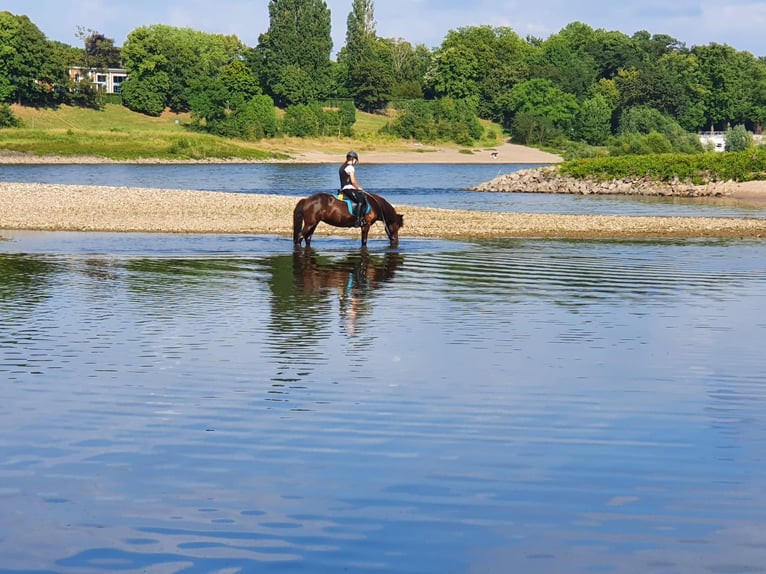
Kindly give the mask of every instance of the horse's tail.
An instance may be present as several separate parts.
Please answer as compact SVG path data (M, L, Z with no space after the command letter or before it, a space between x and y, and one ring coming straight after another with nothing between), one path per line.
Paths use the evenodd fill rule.
M300 241L300 234L302 229L303 223L303 208L305 199L300 199L296 205L293 212L293 239L296 244Z

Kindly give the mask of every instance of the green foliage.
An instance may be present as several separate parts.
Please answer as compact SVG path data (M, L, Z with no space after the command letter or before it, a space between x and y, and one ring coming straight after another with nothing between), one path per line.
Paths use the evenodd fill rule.
M254 48L245 47L237 38L160 25L135 28L121 49L101 33L80 28L84 49L49 41L27 17L0 10L0 102L54 107L64 103L100 109L106 98L86 83L72 85L66 70L72 64L112 68L122 60L130 78L122 84L122 103L154 118L167 109L177 112L192 111L197 129L258 139L261 128L250 128L248 107L253 97L266 92L282 109L293 104L312 105L330 95L353 99L358 109L377 112L396 100L461 101L474 118L432 107L422 114L411 106L390 124L388 133L400 133L426 141L449 140L469 144L480 131L477 116L502 122L517 141L546 145L569 138L599 147L608 142L612 152L650 154L668 149L691 154L701 150L695 131L737 125L753 132L766 123L766 59L716 43L689 49L673 37L638 31L631 37L574 21L545 40L519 37L510 27L469 26L449 31L434 51L399 39L378 38L375 28L373 0L353 0L347 22L346 44L339 52L337 62L331 62L330 12L324 0L269 0L269 27ZM353 121L343 109L340 117L318 114L319 133L348 133ZM574 153L590 153L585 146ZM730 150L745 144L731 143Z
M367 45L355 63L349 62L348 88L354 99L357 107L367 112L373 112L384 108L391 99L391 92L394 80L390 62L390 46L385 42L379 40Z
M262 93L258 79L244 60L236 59L223 67L220 72L219 77L223 85L230 94L239 94L245 99L249 99Z
M652 132L658 132L669 136L680 129L677 123L671 118L663 114L657 109L646 106L635 106L625 110L620 119L618 129L618 133L629 133L648 134Z
M160 115L165 109L165 97L171 80L166 72L159 72L148 75L130 75L121 85L121 91L124 105L133 111L156 117Z
M238 135L244 139L249 140L259 140L263 138L274 137L279 133L279 123L272 98L266 95L259 95L252 98L235 111L233 115L238 127Z
M604 147L593 146L580 142L575 142L571 141L566 144L563 154L564 160L571 161L581 159L599 157L604 157L608 155L608 151Z
M319 117L322 111L315 106L301 104L298 104L287 107L282 123L283 127L283 132L287 135L299 137L314 137L320 135L320 129L321 121Z
M500 119L501 113L497 99L519 82L527 79L528 61L532 53L532 47L508 27L470 26L450 31L441 45L434 53L424 79L426 95L434 97L450 97L454 99L472 99L475 103L475 108L482 118Z
M130 33L122 49L123 62L129 78L121 85L125 105L134 111L154 115L162 112L166 107L175 112L185 112L191 109L189 101L190 87L197 82L217 77L227 65L241 56L245 46L234 36L216 35L163 25L136 28Z
M108 68L116 68L121 66L121 56L120 49L114 45L114 40L106 37L97 31L78 26L78 30L77 37L83 41L84 45L83 56L81 65L87 68L105 69Z
M754 148L740 152L720 153L713 152L694 154L663 154L583 159L564 163L559 166L560 173L574 177L601 180L648 177L658 181L671 181L675 179L697 183L713 180L725 181L730 180L739 181L766 180L766 148Z
M613 107L605 96L601 94L597 94L583 102L578 111L575 119L574 132L575 138L583 141L591 145L603 145L611 135L611 120Z
M444 98L430 101L416 100L397 103L397 118L390 124L381 129L381 133L395 135L402 138L414 139L423 142L450 141L463 145L471 145L474 141L483 137L484 129L473 111L471 104L463 100L455 100L451 98Z
M753 135L744 127L746 126L740 124L726 131L725 136L725 151L730 152L735 152L747 150L753 146Z
M295 102L307 102L303 95L311 91L315 100L325 98L328 94L331 78L331 65L330 56L332 48L330 12L324 0L270 0L269 5L270 26L267 32L260 35L258 48L261 55L264 84L279 106L285 106ZM289 95L297 96L296 99L286 99ZM301 74L294 72L296 68L301 70ZM291 67L291 71L285 72L286 67Z
M341 111L332 109L324 109L317 103L308 105L300 104L290 106L286 109L282 122L282 130L285 135L300 137L338 136L351 136L351 124L347 124L348 114L344 115Z
M349 132L356 121L356 109L353 103L349 101L341 101L338 107L342 122L344 126L348 126Z
M531 77L547 81L561 91L581 97L585 95L591 85L598 80L598 68L593 56L584 49L589 40L580 41L576 36L583 32L589 37L593 37L593 31L586 26L578 23L572 23L560 33L551 35L530 58L530 65ZM578 31L574 34L574 27L578 27ZM568 31L571 26L572 30Z
M63 100L64 93L56 87L68 84L65 65L61 60L61 52L57 50L55 44L48 41L40 30L25 16L16 16L6 11L0 11L0 102L15 102L35 106L56 106Z
M620 120L617 136L609 139L608 146L612 155L644 154L663 153L674 151L681 153L698 153L702 151L702 147L696 134L686 132L671 118L652 108L645 106L635 106L624 111Z
M555 127L552 121L547 117L536 115L530 112L519 112L514 117L510 130L513 141L518 144L543 146L552 142L561 135L561 131Z
M11 108L8 104L0 104L0 128L20 127L24 124L20 119L16 117Z
M307 71L300 66L290 64L281 68L279 72L278 82L271 87L276 99L284 105L289 106L293 104L307 104L311 102L316 101L319 96L311 77Z
M549 120L553 127L566 132L571 128L579 108L576 98L571 94L566 93L554 86L550 80L540 79L533 79L516 85L510 92L501 98L503 125L507 127L512 126L516 115L522 113L532 116Z

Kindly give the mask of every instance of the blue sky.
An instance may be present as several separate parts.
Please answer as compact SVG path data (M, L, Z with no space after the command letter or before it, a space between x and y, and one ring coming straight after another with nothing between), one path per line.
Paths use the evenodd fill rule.
M638 30L646 30L653 34L668 34L690 46L714 42L731 45L738 50L747 50L758 56L766 56L766 3L761 0L641 0L637 1L587 0L576 2L569 0L472 0L379 0L374 3L378 34L383 37L402 38L414 44L424 44L429 47L438 46L449 30L469 25L509 26L523 37L530 35L545 38L573 21L580 21L592 27L618 31L631 35ZM268 0L4 0L0 8L15 14L26 14L48 38L76 46L82 45L76 36L78 25L98 31L121 45L130 31L141 26L164 24L214 33L235 34L247 45L256 46L260 34L268 29ZM332 13L333 55L344 45L346 21L353 0L325 0Z

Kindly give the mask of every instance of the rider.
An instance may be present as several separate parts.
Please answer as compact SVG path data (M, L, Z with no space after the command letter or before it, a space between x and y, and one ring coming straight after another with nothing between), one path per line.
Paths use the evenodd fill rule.
M351 200L356 206L354 215L356 216L355 226L360 227L364 224L363 218L366 211L367 205L366 193L359 185L356 179L355 172L355 165L359 162L358 154L354 151L349 151L346 155L345 161L339 169L341 192Z

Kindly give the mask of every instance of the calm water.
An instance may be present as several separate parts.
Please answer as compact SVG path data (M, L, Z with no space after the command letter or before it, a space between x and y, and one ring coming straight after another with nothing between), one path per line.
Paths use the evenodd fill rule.
M724 201L669 198L633 198L618 196L591 196L470 192L465 190L505 173L535 166L510 164L448 165L418 165L362 164L359 169L359 178L365 188L382 194L395 205L405 205L507 212L642 215L766 217L766 209L730 204ZM337 166L310 164L170 165L108 165L0 165L0 181L82 184L221 191L240 193L270 193L297 196L337 189Z
M746 574L765 571L766 556L766 382L762 346L766 336L766 244L762 241L573 241L507 240L478 243L407 239L394 251L379 239L360 252L357 239L330 237L315 241L314 251L293 251L289 238L271 236L0 232L0 567L0 573L404 572L421 573L693 573ZM416 188L436 201L461 194L431 171L431 181Z

